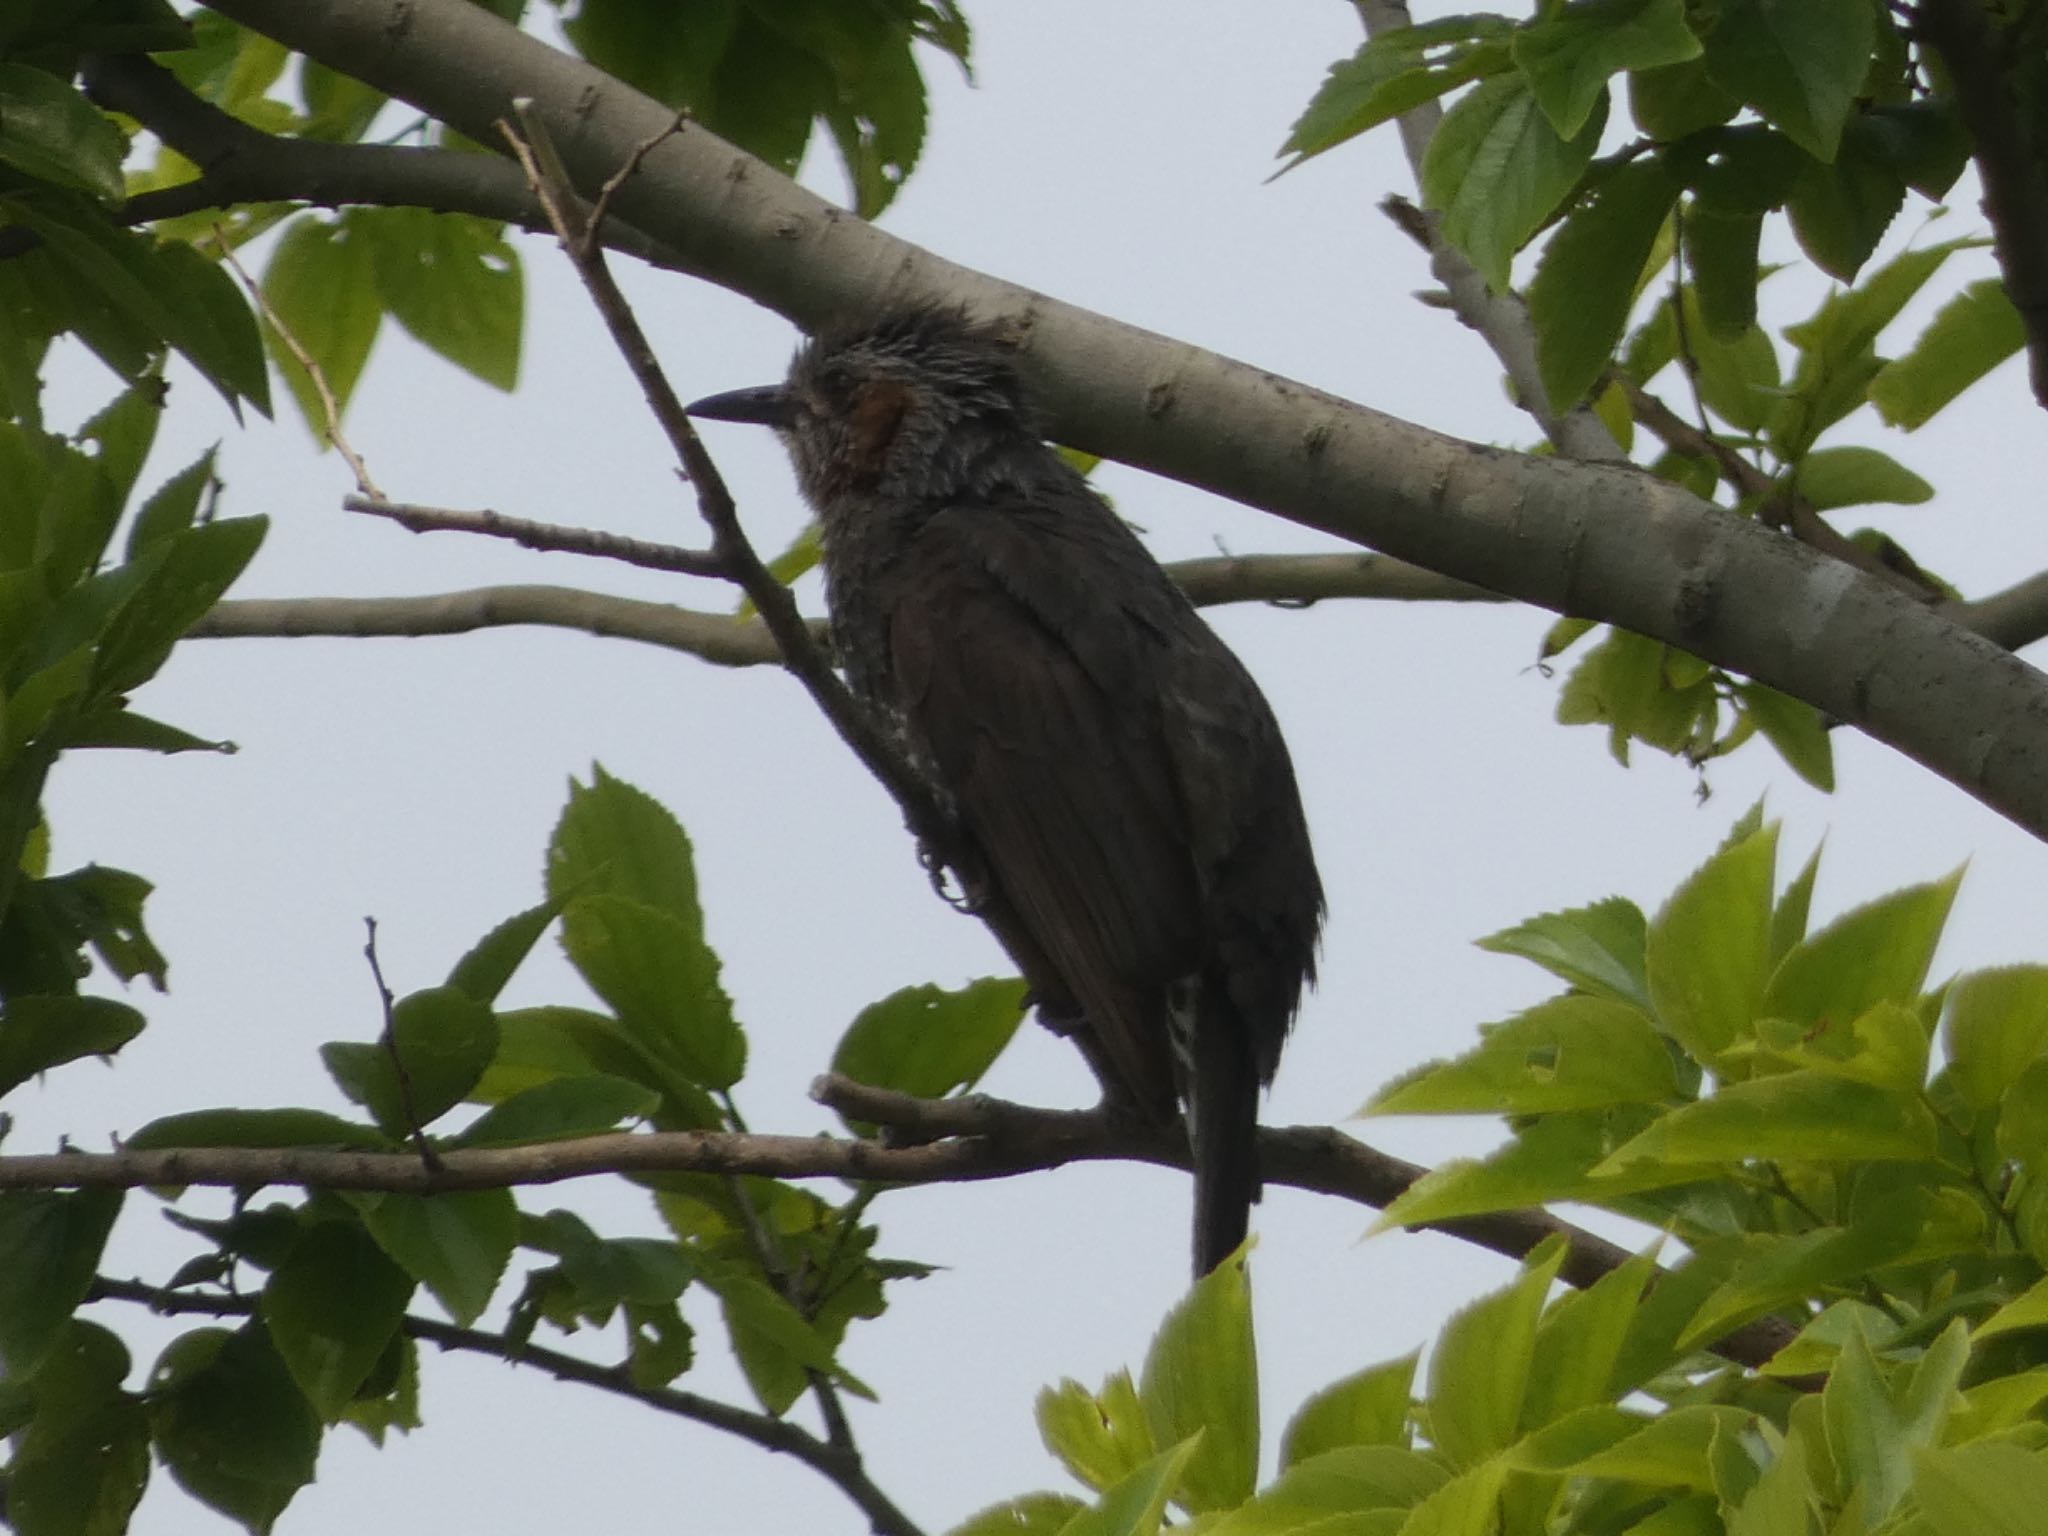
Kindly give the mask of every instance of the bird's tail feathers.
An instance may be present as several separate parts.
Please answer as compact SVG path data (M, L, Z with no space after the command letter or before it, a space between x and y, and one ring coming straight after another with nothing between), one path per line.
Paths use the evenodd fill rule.
M1176 1008L1176 1056L1188 1075L1183 1085L1194 1170L1193 1259L1196 1278L1207 1274L1235 1252L1247 1236L1250 1207L1259 1197L1261 1185L1256 1148L1260 1082L1249 1048L1248 1034L1221 987L1203 987L1191 1018Z

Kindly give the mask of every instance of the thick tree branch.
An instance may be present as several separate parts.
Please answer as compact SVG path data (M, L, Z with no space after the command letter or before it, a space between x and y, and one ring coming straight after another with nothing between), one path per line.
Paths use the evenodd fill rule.
M1915 9L1917 34L1937 52L1951 80L1955 104L1970 138L1983 190L1983 209L1992 226L1996 253L2008 295L2021 317L2027 338L2032 389L2038 402L2048 408L2048 150L2028 118L2041 112L2038 94L2043 73L2040 37L2023 35L2041 26L2038 5L1994 6L1983 0L1920 0Z
M522 1147L441 1150L437 1169L412 1153L310 1148L203 1147L0 1156L0 1190L203 1186L248 1189L269 1185L424 1194L543 1185L597 1175L689 1172L756 1175L793 1180L829 1178L898 1186L997 1179L1083 1162L1134 1161L1183 1170L1190 1164L1184 1135L1097 1111L1054 1111L983 1097L923 1101L834 1078L822 1079L813 1093L845 1114L911 1132L909 1146L855 1139L724 1132L618 1133ZM1427 1172L1326 1126L1261 1128L1259 1154L1265 1181L1383 1208ZM1572 1285L1588 1285L1631 1257L1623 1248L1541 1211L1521 1211L1442 1222L1436 1229L1507 1256L1521 1258L1547 1238L1562 1237L1570 1249L1563 1275ZM1732 1334L1715 1351L1750 1366L1768 1359L1793 1336L1783 1324L1767 1319Z
M143 55L101 55L87 59L82 80L95 102L133 118L200 169L199 179L132 197L116 216L134 224L215 208L274 202L297 202L332 207L355 204L411 207L471 214L546 233L547 219L516 166L494 156L417 146L334 143L266 134L194 95L166 69ZM606 244L658 266L673 266L673 260L656 241L620 221L608 223ZM18 228L0 231L0 259L35 243L33 232Z
M619 214L675 250L681 267L776 309L808 328L916 296L945 297L1008 320L1057 439L1191 483L1502 594L1660 639L1794 695L1908 754L2037 835L2048 835L2048 681L2029 666L1886 584L1631 467L1537 458L1459 441L1217 355L1115 322L944 261L832 207L693 124L655 149L613 201ZM674 120L671 111L461 0L213 0L216 9L482 138L516 95L535 99L578 185L594 189Z
M922 1536L920 1528L867 1477L859 1455L814 1436L797 1424L679 1389L637 1385L624 1365L604 1366L542 1345L511 1340L502 1335L407 1314L399 1327L407 1336L447 1350L476 1354L543 1371L559 1380L591 1387L735 1436L768 1451L791 1456L831 1481L863 1512L877 1536ZM194 1315L221 1318L252 1317L258 1312L259 1298L152 1286L142 1282L101 1276L93 1280L87 1302L115 1301L140 1304L163 1316Z
M1669 450L1710 463L1718 477L1742 496L1759 504L1759 517L1788 528L1802 543L1899 587L1920 601L1931 603L1941 598L1940 588L1915 567L1901 568L1845 536L1828 523L1806 498L1792 491L1734 450L1678 415L1664 401L1633 380L1617 375L1637 420Z

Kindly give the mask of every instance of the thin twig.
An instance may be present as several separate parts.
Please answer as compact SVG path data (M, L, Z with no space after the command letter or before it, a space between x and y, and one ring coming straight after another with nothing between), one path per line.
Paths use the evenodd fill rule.
M587 217L571 186L543 169L543 161L556 158L533 142L542 136L538 117L527 111L519 129L503 119L496 126L520 162L607 327L696 492L699 512L712 534L712 549L727 578L745 592L778 645L784 666L799 680L840 736L899 803L915 835L944 847L954 842L949 823L904 754L855 701L816 645L790 591L769 572L743 533L732 496L659 365L644 332L610 274L601 247L586 239Z
M377 949L377 925L375 917L365 916L366 942L363 951L380 998L383 1022L380 1040L392 1066L401 1106L413 1144L421 1163L428 1172L439 1173L442 1166L439 1153L426 1138L415 1103L410 1074L400 1054L395 1034L395 999L383 976Z
M321 367L275 310L258 284L234 254L232 243L223 226L213 225L214 238L223 262L235 273L266 322L308 376L322 411L325 434L351 471L361 495L382 502L385 496L371 477L364 461L342 432L339 403Z
M624 1365L604 1366L555 1349L408 1314L400 1319L399 1330L409 1337L449 1350L476 1354L543 1371L557 1379L591 1387L736 1436L767 1451L791 1456L826 1477L861 1510L878 1536L923 1536L920 1527L868 1478L857 1459L792 1422L670 1387L637 1385ZM249 1318L257 1313L259 1298L201 1293L103 1276L94 1279L86 1300L141 1304L160 1314Z
M456 509L386 501L358 495L343 498L344 509L387 519L414 533L456 532L504 539L538 551L561 552L616 561L639 567L702 577L723 577L724 571L718 557L710 552L641 540L599 530L544 523L510 516L491 509Z
M641 141L617 170L605 181L590 211L579 260L588 255L602 238L602 233L609 215L610 205L617 191L637 172L648 154L661 144L683 131L689 120L689 112L679 110L674 120L660 131Z

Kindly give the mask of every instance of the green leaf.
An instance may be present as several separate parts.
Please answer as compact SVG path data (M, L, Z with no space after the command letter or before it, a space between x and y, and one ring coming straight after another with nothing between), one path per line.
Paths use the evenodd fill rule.
M244 570L267 533L267 519L258 517L219 520L172 535L142 558L156 562L106 627L94 666L93 687L103 695L126 693L155 675L176 642L207 613Z
M391 1141L372 1128L316 1110L291 1108L201 1110L157 1118L123 1140L125 1148L138 1151L182 1147L311 1147L389 1149Z
M170 724L140 714L115 701L77 718L59 737L62 747L149 751L169 756L194 750L232 755L238 749L234 743L205 739Z
M1065 1494L1042 1492L1022 1496L983 1509L949 1531L946 1536L1058 1536L1086 1507L1080 1500Z
M1996 1108L2010 1083L2048 1050L2048 966L2016 966L1975 971L1959 978L1949 990L1942 1036L1950 1080L1966 1104L1980 1112Z
M659 1118L664 1129L713 1129L725 1127L723 1112L707 1092L679 1068L636 1043L614 1019L592 1012L562 1006L508 1011L500 1016L501 1046L491 1066L470 1095L476 1102L495 1103L542 1082L564 1077L582 1077L597 1073L638 1083L663 1095Z
M1701 44L1687 24L1684 0L1574 0L1517 29L1513 38L1513 57L1557 133L1568 140L1582 129L1612 74L1678 64L1701 55Z
M1713 1484L1707 1456L1716 1438L1747 1429L1749 1416L1744 1410L1726 1406L1689 1405L1678 1407L1650 1421L1637 1434L1583 1459L1570 1469L1575 1475L1623 1480L1658 1487L1680 1487L1711 1493Z
M1518 1128L1515 1138L1482 1160L1449 1159L1431 1170L1388 1205L1375 1229L1436 1223L1460 1217L1569 1199L1612 1202L1636 1190L1654 1189L1711 1176L1716 1170L1648 1164L1595 1177L1590 1172L1616 1144L1645 1122L1642 1110L1551 1114Z
M1417 106L1479 78L1510 68L1509 25L1501 16L1481 15L1455 16L1391 30L1366 42L1352 58L1335 63L1279 151L1294 157L1282 170L1287 170Z
M1256 1482L1259 1447L1259 1403L1249 1278L1243 1252L1199 1279L1168 1315L1152 1340L1140 1379L1139 1393L1154 1444L1178 1445L1200 1436L1186 1463L1185 1476L1171 1497L1192 1514L1231 1508L1249 1499Z
M374 241L356 231L347 217L330 218L308 213L286 224L267 265L261 286L265 299L291 337L313 360L333 397L336 415L343 413L365 365L383 319L384 303L375 275ZM292 352L273 332L271 353L316 440L327 442L327 414L311 377Z
M398 1000L392 1010L390 1043L335 1042L321 1047L322 1060L345 1094L371 1111L381 1128L394 1137L425 1128L469 1095L489 1063L497 1045L497 1025L490 1009L451 985L418 991Z
M101 997L69 994L32 994L13 997L0 1007L0 1096L48 1069L89 1056L109 1057L140 1033L146 1023L141 1013L129 1005Z
M1871 381L1868 393L1880 416L1889 424L1911 430L1922 426L1971 385L2023 348L2026 330L2000 279L1983 279L1972 283L1943 306L1905 355L1883 366Z
M1972 1337L1979 1343L2002 1334L2048 1327L2048 1277L2038 1280L2019 1296L2004 1304L1975 1328ZM2048 1394L2048 1384L2043 1385L2044 1394Z
M766 1411L780 1417L808 1387L807 1370L839 1375L829 1343L791 1304L760 1281L744 1274L706 1275L706 1279L719 1298L733 1349L756 1397Z
M1716 84L1761 114L1821 161L1832 161L1846 121L1864 77L1875 38L1875 25L1869 0L1722 0L1704 37L1706 70Z
M1770 982L1765 1002L1770 1014L1807 1027L1847 1023L1882 1001L1910 1006L1918 997L1961 879L1961 869L1943 880L1904 889L1853 910L1792 949L1781 962Z
M267 417L272 412L260 330L253 309L234 278L217 262L181 241L166 241L155 249L156 278L173 309L177 325L165 335L238 412L238 400L246 399Z
M604 1075L559 1078L530 1087L499 1102L448 1144L457 1147L514 1146L588 1136L615 1129L622 1120L644 1118L661 1103L661 1094L640 1084Z
M1482 81L1448 110L1426 153L1421 180L1426 205L1443 213L1443 235L1465 253L1496 292L1507 290L1512 257L1549 218L1588 166L1604 126L1605 110L1594 111L1578 134L1567 141L1555 132L1520 76L1505 76Z
M1705 1298L1676 1341L1680 1349L1702 1348L1744 1324L1770 1312L1801 1307L1812 1297L1839 1285L1857 1285L1868 1275L1900 1259L1914 1249L1917 1223L1929 1213L1928 1202L1923 1198L1896 1202L1893 1208L1871 1212L1871 1219L1850 1227L1823 1227L1786 1236L1757 1234L1738 1245L1741 1259L1730 1278Z
M1854 289L1829 295L1809 319L1786 328L1785 335L1801 351L1793 379L1770 424L1772 444L1781 459L1796 460L1806 452L1824 429L1864 403L1879 366L1874 349L1879 335L1952 253L1976 243L1965 239L1907 251L1863 279Z
M813 117L837 95L832 69L815 54L778 34L767 13L748 8L741 13L725 48L717 60L708 90L698 106L699 119L713 132L762 159L787 175L794 175L810 136Z
M586 0L563 24L563 32L586 59L671 107L702 102L709 90L714 70L731 37L737 13L736 0L708 0L693 7L686 25L678 25L676 16L625 0Z
M1965 1388L1952 1417L1948 1439L1955 1444L1986 1438L2032 1419L2042 1402L2048 1399L2048 1368L2037 1367L2014 1376L1995 1377Z
M1674 893L1650 925L1646 945L1646 973L1657 1020L1695 1059L1709 1063L1750 1033L1764 995L1772 905L1777 829L1772 825L1719 850Z
M1616 630L1581 658L1558 695L1557 718L1563 724L1606 723L1609 727L1609 747L1618 762L1627 763L1630 740L1639 740L1676 755L1699 745L1719 704L1709 676L1697 659L1643 636Z
M1101 1493L1137 1469L1156 1453L1149 1422L1128 1371L1117 1371L1106 1380L1100 1393L1094 1393L1070 1378L1040 1391L1034 1405L1034 1418L1045 1447L1080 1483Z
M1913 1453L1933 1445L1943 1430L1969 1350L1967 1327L1959 1319L1952 1323L1922 1358L1902 1391L1894 1391L1860 1330L1852 1334L1836 1362L1821 1398L1831 1456L1847 1487L1859 1493L1866 1518L1874 1525L1890 1515L1913 1482Z
M1568 1292L1547 1308L1537 1325L1521 1422L1527 1430L1555 1424L1579 1410L1606 1405L1612 1400L1614 1371L1646 1289L1659 1274L1653 1254L1636 1255L1582 1291Z
M53 275L72 297L68 316L116 371L133 378L166 341L184 354L233 407L244 397L267 412L268 398L253 314L232 281L217 265L183 242L158 243L151 236L111 224L103 209L71 194L51 194L33 201L19 200L8 206L43 239L52 258ZM103 314L90 319L80 305L96 306Z
M362 1392L343 1410L342 1421L361 1431L376 1446L382 1448L389 1430L409 1431L420 1427L418 1349L412 1340L402 1334L394 1339L383 1360L374 1368Z
M1916 505L1931 500L1935 492L1929 483L1879 450L1861 446L1844 446L1812 450L1797 465L1796 489L1818 510L1879 503Z
M1817 878L1821 849L1818 845L1780 898L1773 914L1770 953L1773 970L1790 949L1806 937L1813 886Z
M1822 1027L1803 1026L1775 1019L1765 1021L1759 1035L1769 1056L1790 1066L1811 1067L1900 1092L1918 1092L1926 1083L1930 1028L1914 1009L1895 1002L1880 1002L1853 1019L1835 1020Z
M504 1188L421 1196L390 1192L366 1200L361 1207L364 1224L381 1249L413 1278L426 1285L454 1321L465 1326L472 1324L487 1306L509 1262L518 1238L519 1216L512 1193Z
M2041 1511L2048 1506L2048 1458L2010 1442L1990 1441L1918 1452L1914 1461L1913 1491L1925 1520L1937 1536L2037 1536Z
M1646 922L1639 908L1625 898L1611 897L1585 907L1542 915L1477 941L1479 949L1527 958L1582 991L1647 1008L1649 999L1645 970Z
M94 1278L109 1231L123 1201L120 1190L85 1190L76 1192L12 1191L0 1194L0 1250L8 1259L0 1268L0 1360L10 1378L31 1375L62 1340L73 1313L83 1303Z
M1223 1536L1247 1536L1272 1531L1319 1530L1337 1536L1365 1536L1400 1530L1404 1516L1453 1480L1437 1455L1392 1445L1348 1445L1333 1448L1284 1467L1279 1477L1256 1498L1205 1529Z
M1726 1084L1709 1098L1673 1110L1615 1150L1594 1172L1622 1172L1641 1160L1671 1164L1736 1163L1756 1159L1776 1159L1794 1163L1833 1163L1872 1159L1918 1159L1931 1155L1937 1134L1934 1121L1918 1097L1892 1092L1829 1073L1803 1070Z
M1628 84L1630 112L1644 135L1665 145L1699 131L1726 123L1736 115L1742 104L1711 81L1703 56L1684 62L1631 72Z
M833 1058L832 1071L861 1082L931 1099L974 1085L1011 1039L1025 1012L1027 992L1024 982L1010 978L982 978L954 991L929 984L905 988L862 1010L840 1041Z
M464 955L451 972L447 984L485 1005L494 1004L500 993L558 913L559 903L549 901L528 909L498 924Z
M1620 168L1597 184L1590 201L1580 201L1546 243L1528 290L1529 315L1535 327L1542 378L1552 411L1566 411L1583 399L1609 365L1622 338L1644 268L1679 191L1679 184L1660 160L1644 160Z
M620 897L596 894L571 901L562 918L562 944L573 964L595 990L616 1012L622 1029L650 1055L675 1065L696 1083L711 1089L730 1087L745 1070L745 1041L720 983L718 959L695 926L668 912Z
M1296 1412L1283 1433L1279 1464L1284 1470L1342 1446L1406 1446L1414 1374L1419 1351L1348 1375L1311 1395Z
M313 1479L320 1434L319 1422L261 1324L253 1321L234 1331L208 1327L188 1332L168 1345L151 1373L151 1419L155 1449L174 1479L197 1499L238 1521L251 1533L267 1533L298 1490Z
M1467 1536L1471 1533L1487 1531L1496 1526L1503 1502L1502 1489L1508 1470L1496 1457L1460 1473L1418 1505L1412 1514L1398 1528L1402 1536Z
M1646 1015L1634 1005L1569 993L1542 1003L1506 1021L1483 1027L1479 1045L1452 1061L1426 1066L1383 1089L1362 1111L1369 1114L1483 1113L1530 1114L1664 1100L1678 1092L1670 1052Z
M202 496L214 482L215 449L210 448L191 464L168 479L146 499L132 523L126 545L126 558L133 561L192 527Z
M165 405L166 387L159 375L151 375L132 385L75 433L75 441L95 445L96 459L111 488L110 501L118 506L126 503L154 442ZM83 565L95 564L105 544ZM9 66L0 65L0 73Z
M701 927L702 917L690 841L677 820L652 797L594 764L591 783L587 787L572 780L567 804L553 832L547 856L546 880L549 897L560 904L587 893L622 896L674 915L693 927Z
M1692 279L1691 290L1702 325L1713 338L1724 343L1739 343L1755 330L1759 276L1758 252L1763 222L1763 211L1754 209L1725 210L1697 197L1685 211L1683 228L1686 263Z
M1756 1477L1729 1516L1727 1524L1728 1536L1780 1536L1807 1531L1816 1495L1808 1470L1805 1439L1791 1435L1776 1447L1777 1454L1757 1475L1751 1453L1725 1440L1722 1445L1728 1459L1740 1466L1743 1477ZM1719 1491L1732 1503L1733 1488L1725 1486Z
M1163 1451L1102 1494L1096 1504L1076 1515L1063 1530L1062 1536L1157 1536L1167 1501L1184 1482L1185 1470L1197 1447L1193 1440Z
M1832 792L1835 786L1831 736L1818 711L1809 705L1762 684L1738 683L1734 689L1748 716L1787 762L1806 782L1825 792Z
M2025 1165L2030 1172L2048 1168L2048 1062L2036 1061L2020 1072L2001 1097L1993 1142L2000 1156ZM2034 1247L2037 1237L2048 1241L2048 1212L2041 1209L2041 1196L2031 1186L2022 1193L2019 1214L2022 1236Z
M68 81L22 63L0 62L0 160L35 178L77 188L111 204L125 196L121 165L127 149L119 130Z
M824 112L852 184L854 209L862 218L873 219L887 208L917 162L925 141L928 114L924 82L909 47L896 42L874 50L856 71L841 74L838 103Z
M351 209L348 237L368 242L379 295L386 309L420 342L482 381L507 392L516 386L521 344L524 286L518 259L501 223L464 214L438 213L424 208Z
M1852 133L1844 138L1831 165L1814 161L1805 167L1795 183L1787 206L1793 229L1801 247L1824 272L1850 283L1875 250L1903 204L1906 187L1897 169L1871 153L1865 136Z
M34 1397L34 1417L15 1433L7 1475L7 1525L20 1536L118 1536L129 1529L131 1516L147 1484L150 1468L148 1423L139 1400L122 1389L131 1364L126 1349L111 1333L94 1325L73 1322L33 1377L13 1384Z
M1566 1250L1561 1242L1549 1239L1525 1260L1521 1275L1507 1286L1463 1307L1445 1325L1432 1352L1428 1374L1429 1425L1435 1446L1457 1469L1477 1468L1514 1441L1519 1432L1538 1321Z
M1700 398L1725 422L1745 433L1759 431L1781 410L1780 373L1777 349L1761 329L1753 325L1732 339L1721 339L1708 324L1695 287L1688 285L1681 299L1687 325L1686 344Z
M319 1222L305 1231L264 1287L260 1311L274 1347L321 1420L333 1423L362 1386L396 1332L415 1285L358 1226L341 1222Z

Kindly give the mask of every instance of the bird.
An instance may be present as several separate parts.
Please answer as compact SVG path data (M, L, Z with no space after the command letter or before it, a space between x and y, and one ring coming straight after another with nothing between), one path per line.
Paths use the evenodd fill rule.
M1104 1084L1106 1103L1156 1127L1184 1119L1194 1171L1193 1263L1198 1280L1241 1247L1261 1188L1256 1147L1259 1107L1314 971L1326 903L1292 763L1276 718L1257 683L1125 522L1047 441L1005 329L949 304L905 304L824 330L798 350L783 383L718 393L686 408L693 418L773 426L790 454L801 493L817 515L833 649L848 686L894 735L956 829L955 869L1012 919L1003 937L1028 978L1041 1020L1076 1039Z

